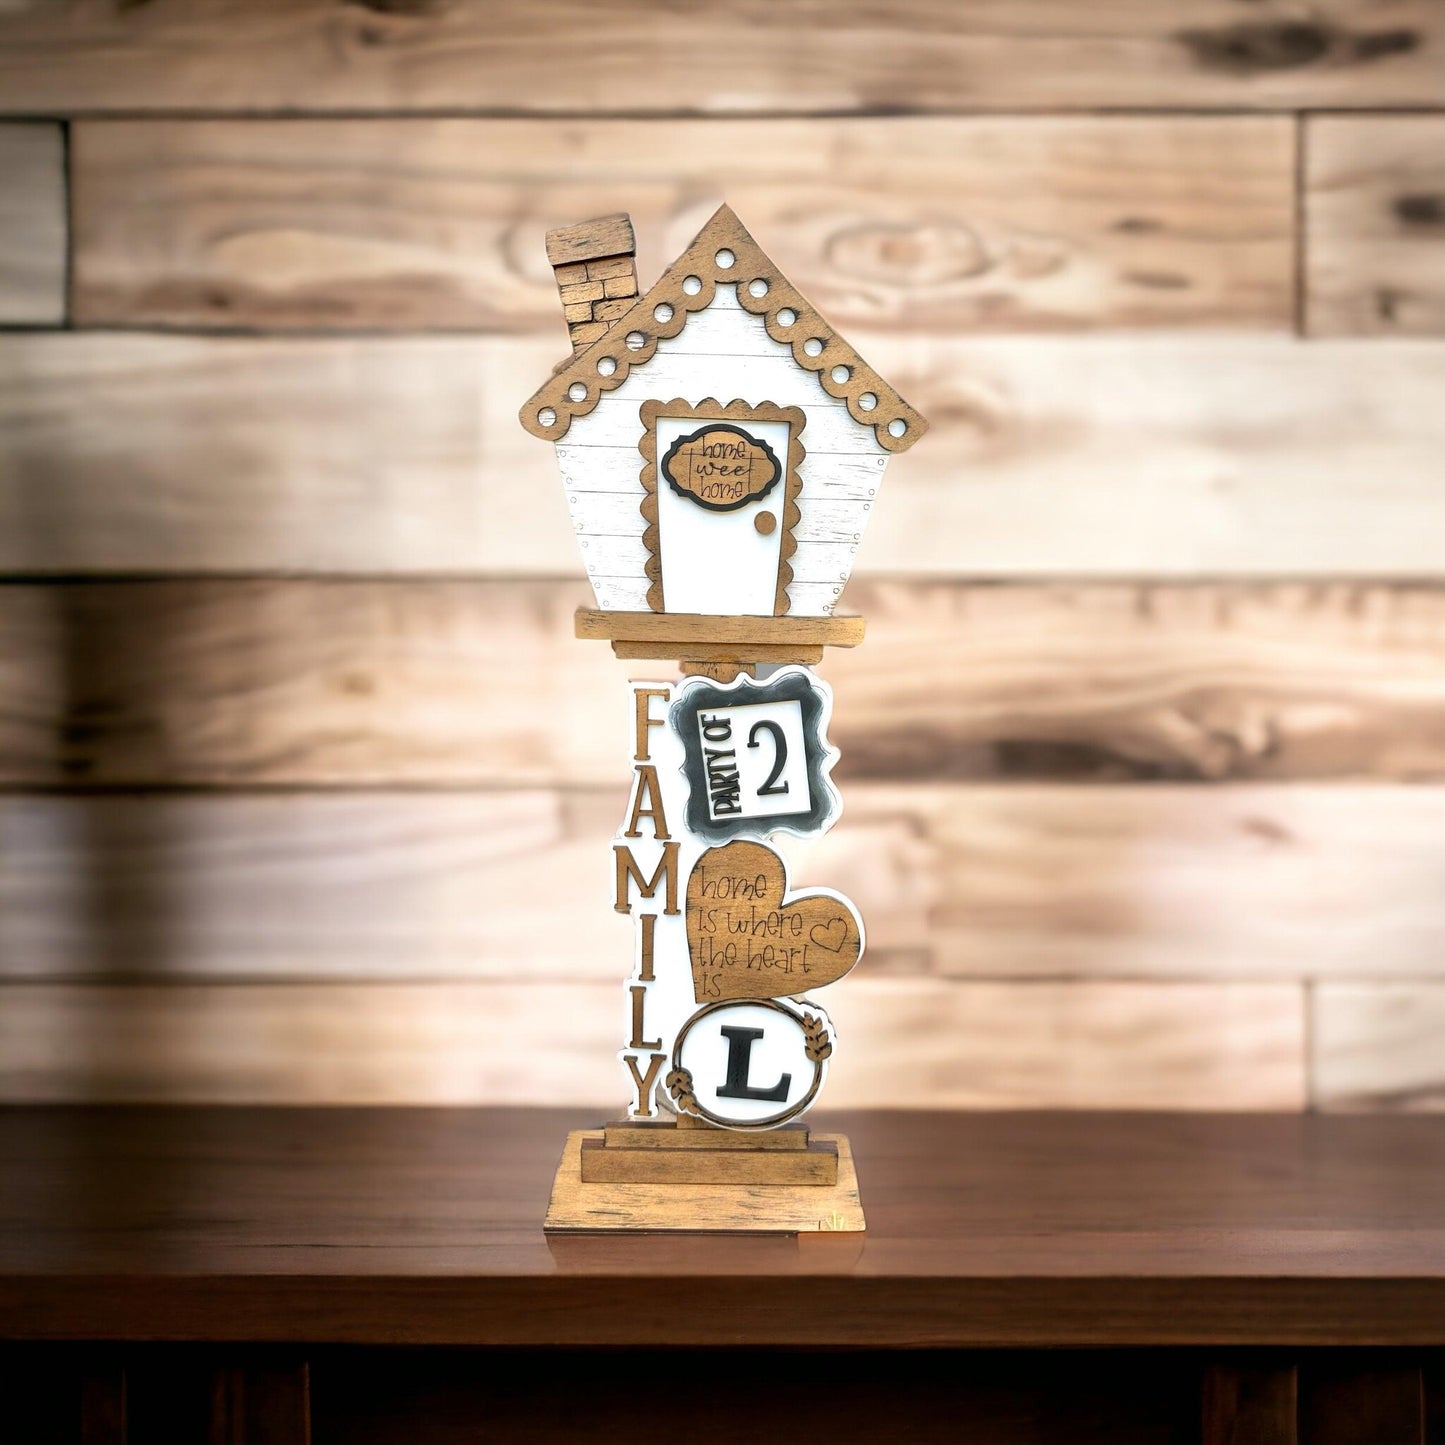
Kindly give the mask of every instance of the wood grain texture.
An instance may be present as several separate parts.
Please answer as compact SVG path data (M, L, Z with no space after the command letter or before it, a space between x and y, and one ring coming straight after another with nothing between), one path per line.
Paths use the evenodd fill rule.
M579 1103L614 1107L626 1090L615 1059L618 988L604 984L548 984L518 981L447 984L94 986L8 985L0 988L0 1097L8 1101L53 1102L69 1099L183 1102L352 1104Z
M1407 117L1310 117L1305 135L1306 319L1308 333L1317 336L1445 335L1445 114Z
M624 676L671 676L667 662L616 664L606 647L572 640L573 605L586 594L580 581L214 580L24 584L0 587L0 782L25 786L308 785L620 785L630 753ZM1445 593L1433 587L1356 584L991 585L867 580L849 585L846 602L867 617L870 641L852 653L831 652L820 670L838 692L831 736L842 751L840 781L1445 779Z
M514 409L555 360L556 347L533 342L519 355L509 346L439 338L352 342L74 334L0 337L0 571L318 570L322 571L557 570L556 557L574 552L551 451L519 431Z
M92 1367L81 1381L79 1408L79 1445L126 1445L127 1431L127 1377L124 1369L115 1365ZM52 1392L47 1401L53 1407L56 1398Z
M171 1340L716 1348L723 1337L760 1348L873 1346L941 1359L955 1388L968 1363L942 1357L940 1347L971 1345L1429 1346L1437 1351L1445 1281L1440 1222L1445 1205L1445 1130L1437 1118L849 1112L831 1122L852 1140L870 1223L866 1250L747 1238L589 1240L550 1250L538 1227L565 1131L587 1122L583 1110L269 1110L233 1109L11 1109L0 1112L0 1156L16 1165L0 1202L0 1336L8 1340ZM1141 1435L1124 1427L1094 1444L1197 1439L1188 1426ZM1064 1412L1023 1440L1078 1440ZM1158 1348L1138 1368L1155 1380L1172 1365ZM1001 1355L991 1350L970 1378L1000 1378ZM1105 1358L1056 1353L1095 1375ZM1199 1375L1193 1371L1189 1416L1197 1429ZM314 1374L318 1410L325 1388L322 1356ZM776 1357L756 1367L780 1383ZM413 1438L404 1427L364 1439ZM851 1374L858 1355L830 1357Z
M1004 337L968 341L881 334L869 346L870 358L933 422L926 442L897 462L858 560L865 570L979 576L1436 576L1445 550L1445 510L1438 502L1438 460L1445 443L1445 342L1377 342L1365 367L1354 343L1225 336ZM529 339L254 339L79 333L0 336L0 570L12 573L145 571L482 572L555 575L579 569L552 450L516 427L515 409L564 348Z
M1297 1369L1292 1365L1230 1362L1205 1367L1203 1377L1201 1415L1201 1445L1301 1445L1297 1429Z
M611 1143L601 1130L594 1130L581 1141L581 1178L584 1183L793 1183L800 1185L831 1185L838 1182L838 1146L824 1133L803 1149L740 1149L731 1145L722 1149L631 1149Z
M9 9L0 28L0 91L6 111L23 113L194 110L237 113L460 109L485 112L693 112L909 110L1134 106L1203 108L1431 105L1438 101L1445 71L1440 16L1428 0L1332 0L1305 14L1279 0L1240 9L1226 0L1194 0L1172 7L1131 0L1085 11L1062 0L992 0L960 8L937 0L909 0L884 12L859 0L760 11L737 0L703 9L658 10L638 0L609 5L604 21L569 0L491 4L477 0L440 7L373 3L339 10L321 0L180 0L136 10L88 9L77 15L33 0ZM665 63L681 55L706 56L706 66Z
M1238 978L1439 976L1444 916L1432 917L1445 872L1438 845L1445 822L1445 793L1433 788L1261 785L1203 788L1188 786L1061 786L849 789L844 822L814 847L792 872L794 887L826 882L855 899L869 925L869 944L894 953L893 966L992 976Z
M830 1445L877 1445L880 1441L906 1441L908 1445L1123 1445L1178 1445L1194 1422L1198 1372L1192 1352L1010 1351L788 1350L789 1371L780 1371L776 1351L732 1345L725 1357L735 1376L657 1371L647 1381L647 1415L661 1438L696 1445L734 1445L757 1435L765 1422L788 1418L798 1409L798 1377L825 1401ZM516 1351L480 1362L459 1352L359 1350L328 1359L316 1369L316 1445L474 1445L478 1419L511 1445L567 1445L580 1440L618 1441L634 1430L638 1406L617 1388L616 1359L610 1351ZM568 1389L551 1393L545 1414L537 1410L536 1374L565 1371Z
M1445 759L1440 689L1445 687L1445 597L1428 588L1343 583L1126 585L1116 583L990 586L864 580L850 585L844 602L868 619L868 641L856 651L830 654L822 670L837 692L833 731L842 750L839 777L917 781L1045 778L1222 780L1368 777L1425 781Z
M505 788L557 782L623 783L628 766L626 673L605 645L585 645L572 638L573 613L586 584L527 581L235 581L221 580L0 587L0 780L23 784L143 785L226 784L489 784ZM641 663L634 670L669 674L667 665Z
M545 1221L548 1232L705 1232L794 1234L834 1232L861 1235L866 1227L853 1160L846 1136L819 1135L808 1151L744 1150L686 1151L630 1150L605 1147L600 1131L575 1131L569 1135L557 1171Z
M1437 1110L1445 1108L1445 987L1438 981L1339 982L1319 985L1313 993L1311 1020L1311 1084L1314 1100L1323 1108L1359 1110Z
M614 1111L627 1090L616 1060L621 990L613 983L550 983L528 980L438 984L265 984L83 985L7 984L0 987L0 1098L11 1103L80 1101L377 1104L567 1103ZM933 1107L1298 1109L1304 1101L1303 995L1297 984L981 983L941 980L858 979L837 999L840 1047L825 1099L829 1107L928 1104Z
M543 978L621 980L633 952L628 925L610 911L610 839L624 806L625 782L616 792L572 797L526 790L432 795L409 793L268 794L240 796L13 796L0 798L0 845L8 861L0 876L0 970L25 976L175 979L205 976L307 978Z
M209 1445L311 1445L310 1371L306 1363L279 1364L271 1362L264 1365L226 1365L213 1369L210 1385Z
M1368 1440L1383 1445L1434 1445L1427 1435L1424 1380L1419 1360L1382 1358L1312 1359L1301 1370L1300 1412L1300 1439L1310 1445L1351 1445Z
M92 796L16 795L0 798L0 976L52 980L459 980L527 978L613 984L618 1021L633 947L626 921L609 909L610 839L625 811L624 781L595 792L390 793ZM1055 785L870 787L849 788L845 823L813 847L786 843L793 887L835 886L855 901L869 925L869 951L860 975L931 973L991 977L1213 980L1440 977L1445 950L1439 841L1445 826L1445 789L1247 784L1220 788Z
M602 1132L605 1147L627 1150L778 1150L794 1152L807 1149L809 1142L809 1130L803 1125L784 1125L776 1129L748 1134L705 1125L700 1121L681 1124L689 1116L681 1116L676 1120L653 1122L626 1121L606 1125Z
M939 1103L1430 1109L1441 1105L1445 663L1439 458L1445 449L1445 119L1445 16L1426 0L1191 0L1084 7L1048 0L712 7L538 4L196 0L78 8L21 0L0 16L1 113L0 232L0 327L67 322L67 203L76 223L72 305L80 325L249 333L0 335L0 787L0 876L0 1097L618 1102L615 1048L630 939L606 906L608 853L630 751L620 675L671 671L568 639L580 563L553 452L517 431L515 409L566 351L544 230L629 203L650 277L726 194L792 277L934 423L926 444L899 462L844 606L870 615L870 645L829 659L848 819L793 869L796 883L844 886L863 906L874 948L835 1006L845 1058L829 1098ZM559 461L609 541L617 502L580 446ZM799 588L833 583L835 515L810 512Z
M742 645L786 645L795 641L847 648L856 647L865 637L866 622L862 617L854 615L836 617L652 612L627 612L580 607L574 615L574 636L584 640L628 639L653 643L665 650L660 655L695 644L727 639Z
M294 329L401 328L537 331L556 342L562 335L556 287L541 240L549 227L625 197L642 246L644 279L649 282L685 248L724 195L788 277L837 325L941 332L1048 328L1198 326L1286 330L1293 324L1293 129L1283 117L1019 117L993 118L569 122L435 120L80 122L73 132L76 318L83 324Z
M825 1000L837 1029L838 1049L825 1096L826 1107L885 1107L897 1099L942 1108L1027 1109L1060 1105L1077 1108L1214 1109L1296 1109L1304 1101L1303 1006L1296 985L1263 982L1163 984L1119 981L1005 982L856 977Z
M51 325L62 323L66 315L67 223L66 161L61 127L53 124L0 124L0 324Z

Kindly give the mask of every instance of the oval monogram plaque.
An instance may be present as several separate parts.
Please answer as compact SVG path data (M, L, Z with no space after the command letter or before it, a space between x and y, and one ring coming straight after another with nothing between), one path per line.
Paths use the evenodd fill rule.
M674 491L711 510L728 512L764 497L778 481L782 470L777 457L767 443L732 424L716 422L675 440L662 459L661 471Z

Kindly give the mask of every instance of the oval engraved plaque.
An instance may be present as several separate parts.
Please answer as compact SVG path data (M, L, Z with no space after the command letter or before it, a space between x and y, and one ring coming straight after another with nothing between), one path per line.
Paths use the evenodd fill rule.
M766 442L729 423L714 422L674 441L665 454L660 469L674 492L689 498L710 511L731 511L762 498L775 486L783 471L777 457Z

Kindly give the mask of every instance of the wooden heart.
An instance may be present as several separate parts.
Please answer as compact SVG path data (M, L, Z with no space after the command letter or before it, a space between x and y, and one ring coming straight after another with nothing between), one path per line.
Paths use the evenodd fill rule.
M853 968L863 949L862 924L854 907L839 894L823 890L788 895L785 862L771 848L756 842L739 840L705 851L693 867L686 886L686 928L696 1002L721 1000L773 998L801 994L833 982Z

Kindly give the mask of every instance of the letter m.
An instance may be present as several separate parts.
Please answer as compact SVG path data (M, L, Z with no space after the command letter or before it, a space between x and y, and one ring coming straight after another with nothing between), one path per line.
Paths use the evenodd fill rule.
M676 841L665 843L661 857L650 879L645 878L629 847L623 844L614 844L616 863L616 892L615 911L626 913L630 911L629 882L635 883L641 898L654 898L661 880L666 879L665 913L671 915L679 913L677 901L677 860L680 844Z

